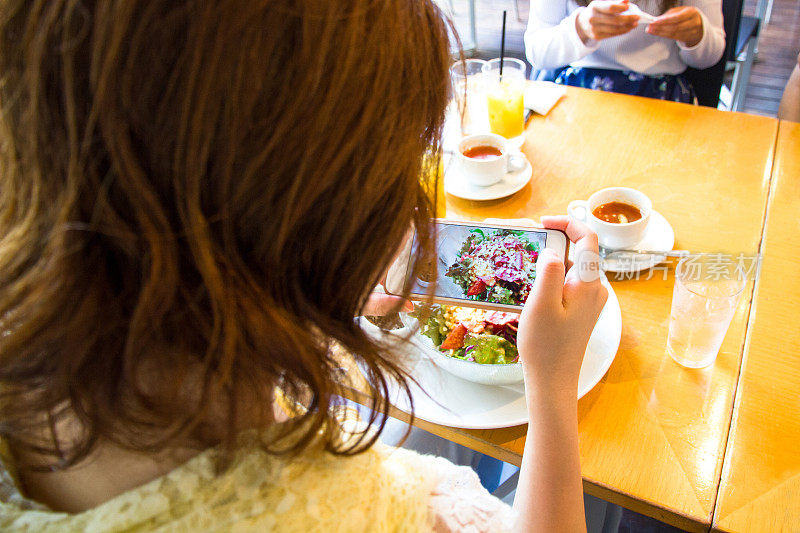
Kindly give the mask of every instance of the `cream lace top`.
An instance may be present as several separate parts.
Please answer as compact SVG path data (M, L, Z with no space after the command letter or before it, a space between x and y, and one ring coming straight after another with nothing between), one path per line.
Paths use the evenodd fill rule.
M475 473L469 468L456 466L444 459L377 444L366 452L350 457L338 457L320 450L311 450L293 458L269 455L255 446L244 446L239 449L230 468L220 474L215 473L216 449L206 450L166 475L120 495L92 509L76 514L53 511L23 495L16 481L14 470L7 460L0 463L0 531L60 532L219 531L355 532L374 531L428 531L434 528L445 531L506 531L512 528L514 516L512 510L482 488Z

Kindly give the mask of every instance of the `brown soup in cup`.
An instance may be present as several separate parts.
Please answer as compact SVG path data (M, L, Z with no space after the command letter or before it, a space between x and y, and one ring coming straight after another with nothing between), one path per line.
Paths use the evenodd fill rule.
M635 206L622 202L614 201L599 205L592 210L592 215L600 220L610 223L621 224L633 222L642 218L641 211Z

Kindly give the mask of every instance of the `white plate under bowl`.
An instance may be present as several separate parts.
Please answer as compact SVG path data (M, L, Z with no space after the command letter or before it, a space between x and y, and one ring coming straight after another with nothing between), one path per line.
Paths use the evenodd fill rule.
M469 429L488 429L520 425L528 422L528 416L522 383L508 386L484 385L461 379L433 363L424 353L424 344L420 343L421 334L417 333L413 345L405 345L404 350L410 373L418 383L409 383L416 417L436 424ZM612 287L604 277L603 282L608 291L608 299L590 338L580 372L578 387L578 398L589 392L604 376L614 359L620 343L622 326L619 303ZM397 385L390 382L390 402L404 412L410 412L410 402Z

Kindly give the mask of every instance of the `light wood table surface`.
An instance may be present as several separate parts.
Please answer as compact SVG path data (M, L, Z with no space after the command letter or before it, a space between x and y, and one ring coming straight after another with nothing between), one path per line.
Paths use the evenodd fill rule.
M524 151L534 168L531 184L507 199L487 202L466 201L447 195L445 213L448 218L477 221L492 217L538 219L543 214L563 214L572 199L586 199L593 191L610 186L631 186L644 192L673 226L676 236L675 248L701 252L756 255L761 240L778 124L774 119L568 87L567 94L546 117L534 116L528 125ZM579 425L584 489L589 493L688 530L707 530L710 526L720 478L751 301L753 283L749 282L715 364L707 369L687 370L676 364L665 351L675 265L667 272L655 271L650 279L611 280L621 305L623 328L620 349L606 377L579 402ZM415 425L478 451L518 465L524 445L525 426L479 431L444 427L419 421Z
M763 248L764 258L751 318L751 325L735 402L732 424L714 520L715 529L723 531L800 531L800 326L798 300L800 293L800 270L797 265L800 246L800 123L780 122Z

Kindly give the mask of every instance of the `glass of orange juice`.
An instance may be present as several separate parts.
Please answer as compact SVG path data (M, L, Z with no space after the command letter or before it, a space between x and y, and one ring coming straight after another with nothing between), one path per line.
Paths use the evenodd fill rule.
M520 147L524 139L524 111L523 98L526 76L526 66L524 62L513 58L496 58L487 62L483 67L484 77L484 85L486 93L489 123L491 132L502 136L509 140L511 145ZM502 62L502 76L499 70Z

